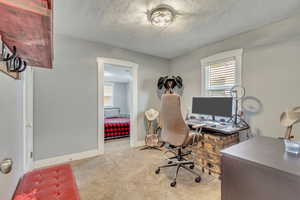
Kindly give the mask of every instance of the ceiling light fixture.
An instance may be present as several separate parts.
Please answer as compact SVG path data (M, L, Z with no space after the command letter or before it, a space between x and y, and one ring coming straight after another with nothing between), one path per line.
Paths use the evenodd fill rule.
M173 8L167 5L160 5L150 11L148 16L148 20L152 23L150 24L161 27L165 27L169 25L173 22L176 15L176 14Z

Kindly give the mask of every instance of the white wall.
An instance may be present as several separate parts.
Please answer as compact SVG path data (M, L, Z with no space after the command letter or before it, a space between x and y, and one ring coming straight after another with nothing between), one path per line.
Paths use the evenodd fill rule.
M62 35L55 35L54 48L55 52L54 69L50 70L40 69L35 69L34 92L34 159L39 160L67 154L83 152L89 150L97 149L97 68L96 57L106 57L127 60L139 64L138 79L138 90L139 94L138 103L138 139L143 140L145 134L143 122L143 112L147 109L152 107L157 109L159 106L159 100L156 96L156 82L161 75L168 74L169 66L169 61L167 60L106 45L73 38Z
M113 95L114 107L116 107L120 108L120 113L123 114L129 114L130 112L129 108L129 104L128 100L129 92L130 92L128 87L129 83L126 83L114 82L114 88Z
M21 81L17 81L0 72L0 90L1 94L0 103L0 133L1 137L0 142L0 160L7 158L12 158L14 163L12 172L10 174L4 175L0 172L0 200L7 200L11 199L11 198L19 179L23 172L23 150L21 125L22 107L22 100Z
M225 51L235 49L244 48L242 80L247 92L248 97L257 99L262 105L261 112L254 114L247 113L251 124L253 133L276 137L284 135L284 129L280 126L279 121L280 114L288 107L300 105L300 94L298 91L300 80L300 15L298 15L274 24L263 27L254 31L248 32L208 46L196 50L187 55L176 58L171 61L171 74L179 75L183 78L185 89L183 99L183 109L185 110L191 106L191 100L192 96L200 96L201 82L201 68L200 59ZM296 133L298 139L300 139L300 135Z

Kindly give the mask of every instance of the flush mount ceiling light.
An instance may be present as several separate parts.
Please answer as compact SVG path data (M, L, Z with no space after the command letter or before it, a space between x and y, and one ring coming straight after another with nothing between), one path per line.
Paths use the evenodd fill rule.
M167 5L160 5L150 11L148 15L148 19L151 23L153 25L161 27L165 27L169 25L173 22L176 15L176 14L175 10L171 7Z

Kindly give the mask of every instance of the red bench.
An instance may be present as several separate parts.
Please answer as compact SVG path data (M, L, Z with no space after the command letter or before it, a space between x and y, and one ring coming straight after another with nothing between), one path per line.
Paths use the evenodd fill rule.
M36 191L35 194L36 200L80 200L80 199L75 179L70 164L64 164L57 166L53 167L44 169L35 170L24 175L17 188L14 196L31 193L32 191Z

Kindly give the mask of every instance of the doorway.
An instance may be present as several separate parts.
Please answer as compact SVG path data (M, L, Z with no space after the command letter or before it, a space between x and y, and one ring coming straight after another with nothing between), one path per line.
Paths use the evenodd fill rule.
M106 58L97 58L98 66L98 149L99 153L110 152L115 150L112 148L117 148L128 143L132 147L137 146L137 105L138 89L137 83L138 69L138 65L134 63L122 60ZM113 143L113 141L118 141L117 143Z

